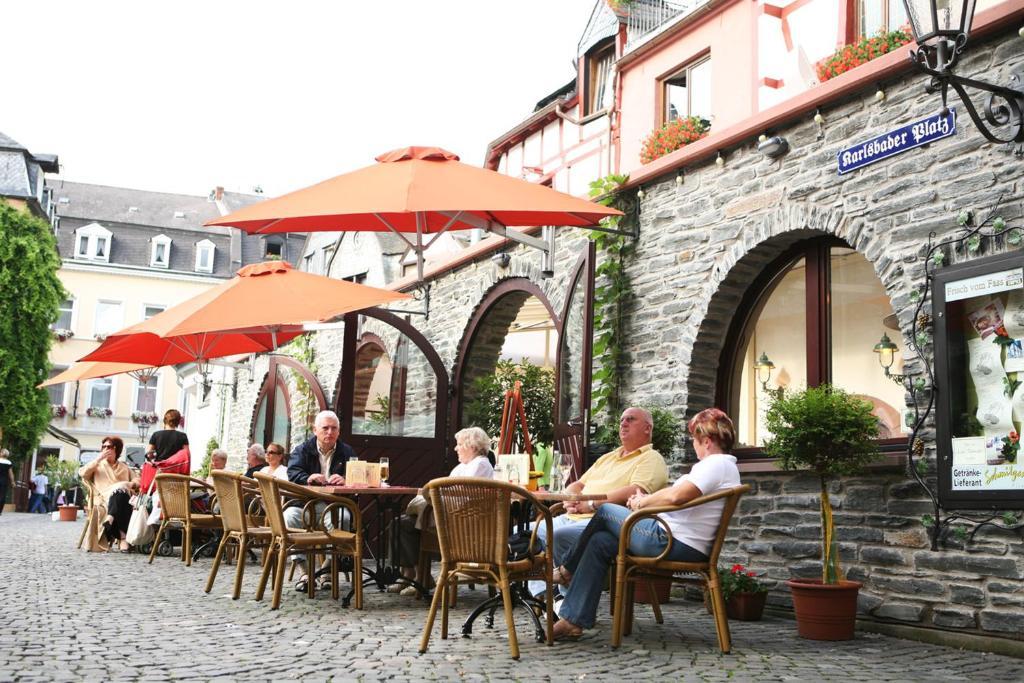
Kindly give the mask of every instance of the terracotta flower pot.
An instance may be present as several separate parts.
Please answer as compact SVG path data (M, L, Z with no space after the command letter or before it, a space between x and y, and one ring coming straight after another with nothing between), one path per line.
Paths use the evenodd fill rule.
M77 520L78 507L73 505L61 505L59 508L59 521L66 522L72 522Z
M729 618L742 621L757 621L761 620L766 602L767 591L759 592L744 592L734 594L726 603L726 611Z
M857 597L861 582L844 580L836 584L823 584L820 579L795 579L785 582L791 590L799 635L804 638L816 640L853 640L857 609Z

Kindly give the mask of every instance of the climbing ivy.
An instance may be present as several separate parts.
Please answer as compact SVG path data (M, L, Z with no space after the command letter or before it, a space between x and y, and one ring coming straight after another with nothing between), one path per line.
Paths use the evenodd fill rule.
M634 249L634 241L623 235L591 231L590 238L601 253L595 272L596 282L594 293L594 333L593 354L597 365L592 378L592 411L597 429L595 438L598 443L613 443L617 437L617 420L622 407L619 394L623 353L623 332L624 312L632 294L631 283L625 266ZM597 203L607 206L615 206L620 198L619 189L628 179L627 175L611 174L590 183L590 195ZM601 226L610 229L619 229L622 216L603 218Z
M303 440L312 433L313 422L319 407L313 389L303 376L298 373L292 373L295 384L295 399L293 403L293 414L302 416L304 428ZM305 334L294 338L286 348L289 355L304 364L312 374L316 375L317 371L316 353L310 335Z

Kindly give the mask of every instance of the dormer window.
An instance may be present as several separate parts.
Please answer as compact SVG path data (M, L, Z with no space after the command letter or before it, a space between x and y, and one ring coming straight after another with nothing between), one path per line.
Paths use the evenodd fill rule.
M151 240L151 267L169 268L171 245L171 239L165 235L161 234Z
M585 57L584 70L584 89L585 99L584 116L597 113L611 107L613 92L613 71L615 56L615 47L614 40L610 40L592 49Z
M109 262L109 257L112 233L98 223L93 223L76 230L75 259Z
M265 243L265 256L269 258L282 258L283 252L283 242L281 238L275 237L267 237Z
M195 267L195 271L200 272L211 273L213 270L215 251L215 246L213 242L207 239L204 239L196 244Z

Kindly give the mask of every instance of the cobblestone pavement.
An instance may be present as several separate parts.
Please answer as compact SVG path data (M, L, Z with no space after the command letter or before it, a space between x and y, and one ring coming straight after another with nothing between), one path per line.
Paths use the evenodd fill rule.
M229 599L234 566L223 568L212 593L202 593L211 561L203 558L188 569L176 558L157 558L151 567L141 554L90 554L74 548L83 523L56 523L43 516L7 513L0 518L0 681L257 679L352 680L480 680L571 681L660 679L689 681L744 680L773 681L1020 681L1024 662L1013 658L921 644L874 634L859 634L854 641L834 644L798 639L793 621L771 616L759 623L732 622L733 653L719 655L712 620L697 604L675 602L665 607L665 625L656 625L648 609L638 606L635 631L618 651L610 649L607 603L602 604L601 624L578 642L547 647L533 640L526 616L518 618L522 659L510 659L501 613L493 630L479 623L471 640L456 637L463 618L487 593L463 590L452 620L454 635L445 642L439 638L439 620L426 655L417 652L426 606L413 598L368 591L363 612L344 608L324 594L311 601L289 589L278 612L252 600L258 575L256 565L248 566L241 600Z

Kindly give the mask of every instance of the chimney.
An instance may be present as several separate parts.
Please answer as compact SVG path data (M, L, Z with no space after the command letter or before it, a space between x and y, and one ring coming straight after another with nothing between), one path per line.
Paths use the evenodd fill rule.
M224 188L221 186L216 186L214 196L215 201L219 201L223 200Z

